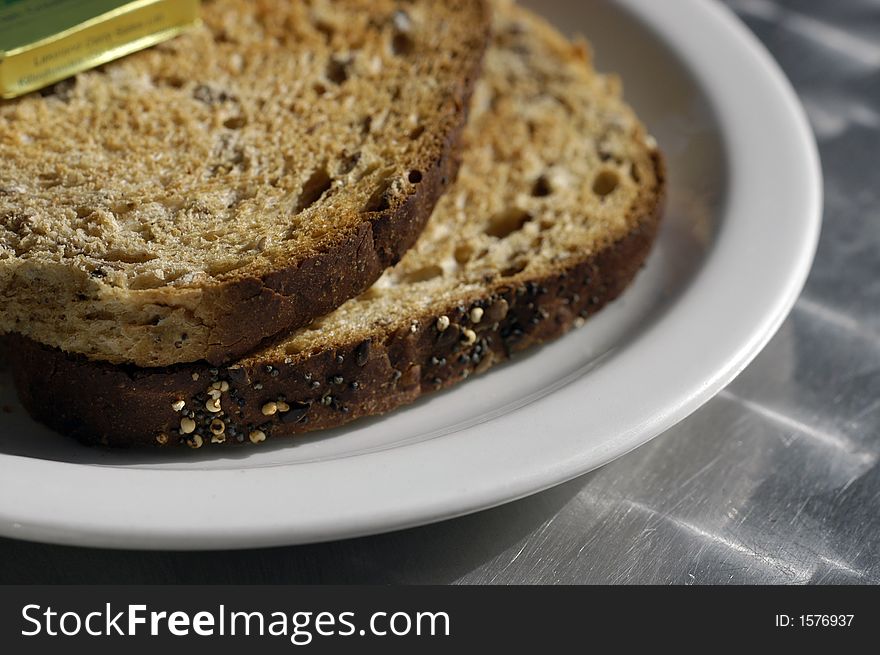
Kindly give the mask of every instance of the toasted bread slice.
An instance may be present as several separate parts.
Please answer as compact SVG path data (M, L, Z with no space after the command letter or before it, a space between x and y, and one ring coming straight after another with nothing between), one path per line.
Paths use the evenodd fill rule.
M204 25L180 38L63 82L44 92L0 104L0 332L16 332L65 351L113 363L159 366L201 360L219 364L254 349L264 338L305 325L365 290L414 243L442 191L454 179L467 104L489 36L489 9L482 0L310 0L215 0L204 3Z
M621 100L617 83L590 70L585 47L571 44L541 20L507 3L499 5L484 78L477 88L460 179L442 200L417 245L368 292L311 325L227 367L184 366L158 371L107 366L74 358L25 340L17 340L11 350L16 381L23 403L37 419L87 442L115 445L190 445L253 443L344 424L358 417L384 413L432 391L456 384L529 346L560 336L618 296L641 268L654 239L662 212L665 184L660 154L631 110Z

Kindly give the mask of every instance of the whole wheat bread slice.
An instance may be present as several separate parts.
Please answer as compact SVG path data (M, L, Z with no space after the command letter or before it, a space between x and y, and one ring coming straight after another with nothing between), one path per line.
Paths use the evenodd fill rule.
M14 373L22 402L37 419L89 443L204 447L214 444L255 443L346 423L358 417L386 412L431 392L458 383L529 346L560 336L617 297L635 276L650 250L661 217L665 184L660 154L631 110L621 100L617 81L591 72L585 47L571 44L535 16L505 3L499 6L483 79L477 87L460 178L440 203L417 245L367 293L343 305L337 311L228 367L180 366L159 372L94 364L18 338L11 349Z
M482 0L213 0L204 3L204 25L177 39L61 83L43 93L0 104L0 332L18 332L46 344L108 362L156 366L203 360L218 364L250 351L265 338L304 325L366 289L413 244L442 192L455 176L467 104L488 39L489 9Z

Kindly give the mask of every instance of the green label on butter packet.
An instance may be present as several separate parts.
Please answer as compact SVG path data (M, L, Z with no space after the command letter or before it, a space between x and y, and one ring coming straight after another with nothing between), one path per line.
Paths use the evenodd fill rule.
M51 37L95 18L134 3L127 0L0 0L0 51L9 52Z
M0 98L11 98L47 86L67 77L171 38L198 21L201 0L0 0Z

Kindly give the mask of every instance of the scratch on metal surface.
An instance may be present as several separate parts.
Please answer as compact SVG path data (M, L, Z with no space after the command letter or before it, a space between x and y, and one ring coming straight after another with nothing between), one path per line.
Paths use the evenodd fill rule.
M870 414L880 409L880 398L878 398L868 404L868 405L851 416L849 420L850 423L857 423Z
M810 503L810 499L808 498L800 503L797 510L793 516L791 517L790 522L793 526L796 524L800 516Z
M864 571L858 569L849 564L838 559L819 554L816 556L823 562L836 569L844 571L858 578L870 580L868 574Z
M805 295L800 298L795 306L795 311L807 312L811 317L832 325L875 346L880 350L880 334L857 319L842 312L838 311L812 299Z
M554 515L543 524L539 531L523 541L522 545L513 557L491 576L489 583L492 584L512 566L516 563L526 550L532 546L531 551L539 553L542 543L547 541L546 534L548 529L554 522L558 515ZM536 561L531 564L531 569L535 571L543 562L543 557L539 555Z
M843 434L826 429L820 429L805 422L762 404L739 397L728 389L720 392L719 397L736 403L770 421L807 437L814 441L822 444L857 460L858 463L866 467L874 465L878 460L878 454L865 450L855 441Z
M836 556L824 553L810 546L797 541L792 544L798 546L802 554L814 558L818 561L823 563L834 569L845 572L855 577L869 581L871 580L870 576L867 572L857 568Z
M871 67L880 66L880 47L875 43L815 18L789 10L785 12L782 21L782 25L787 26L793 31L821 45L828 47L853 60Z
M516 562L528 546L528 541L526 540L522 547L519 550L516 554L510 561L508 565L511 565Z
M759 552L756 548L752 548L724 536L709 531L684 520L656 510L634 501L625 501L633 508L652 517L658 518L694 536L713 544L721 546L736 554L745 556L752 562L761 564L778 571L797 582L808 582L816 575L816 566L804 566L805 556L813 558L815 562L819 562L863 580L873 581L866 571L861 570L836 556L825 554L813 548L806 547L797 542L793 544L799 546L800 554L791 553L791 558L783 558ZM798 510L799 515L807 504L806 501ZM779 552L788 553L787 549L781 548ZM802 563L794 562L798 558Z
M852 475L847 481L838 491L838 495L842 495L848 490L850 486L862 477L861 475Z
M880 114L872 108L853 98L840 94L829 97L821 94L805 92L800 95L818 138L826 140L836 138L853 128L880 129Z
M760 553L755 549L718 534L713 533L684 520L655 510L635 501L626 500L626 503L636 510L668 523L689 534L724 548L731 552L747 557L750 562L760 564L778 571L787 577L804 581L809 580L813 573L813 569L800 567L796 564L765 553Z
M723 458L723 453L718 453L715 457L686 479L680 483L679 487L686 487L709 471L709 470Z
M558 515L554 515L547 521L543 524L537 536L543 535L554 522Z
M821 20L781 6L767 0L731 0L729 4L739 13L771 21L817 44L833 50L837 53L853 61L873 68L880 66L880 45Z

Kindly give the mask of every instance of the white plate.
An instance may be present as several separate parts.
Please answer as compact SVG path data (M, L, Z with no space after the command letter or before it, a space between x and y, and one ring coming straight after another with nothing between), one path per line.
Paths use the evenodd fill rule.
M534 5L558 23L593 40L600 68L622 73L628 94L669 157L671 186L670 209L656 251L632 290L580 331L460 387L393 414L326 435L280 446L210 453L134 454L85 449L30 422L16 405L7 378L0 389L0 403L14 406L11 414L0 413L0 533L18 538L82 545L139 548L231 548L301 543L367 534L436 521L510 501L578 476L639 446L694 411L734 378L768 341L792 307L810 267L820 229L821 175L814 140L791 87L759 43L725 8L706 0L632 0L579 2L545 0Z

